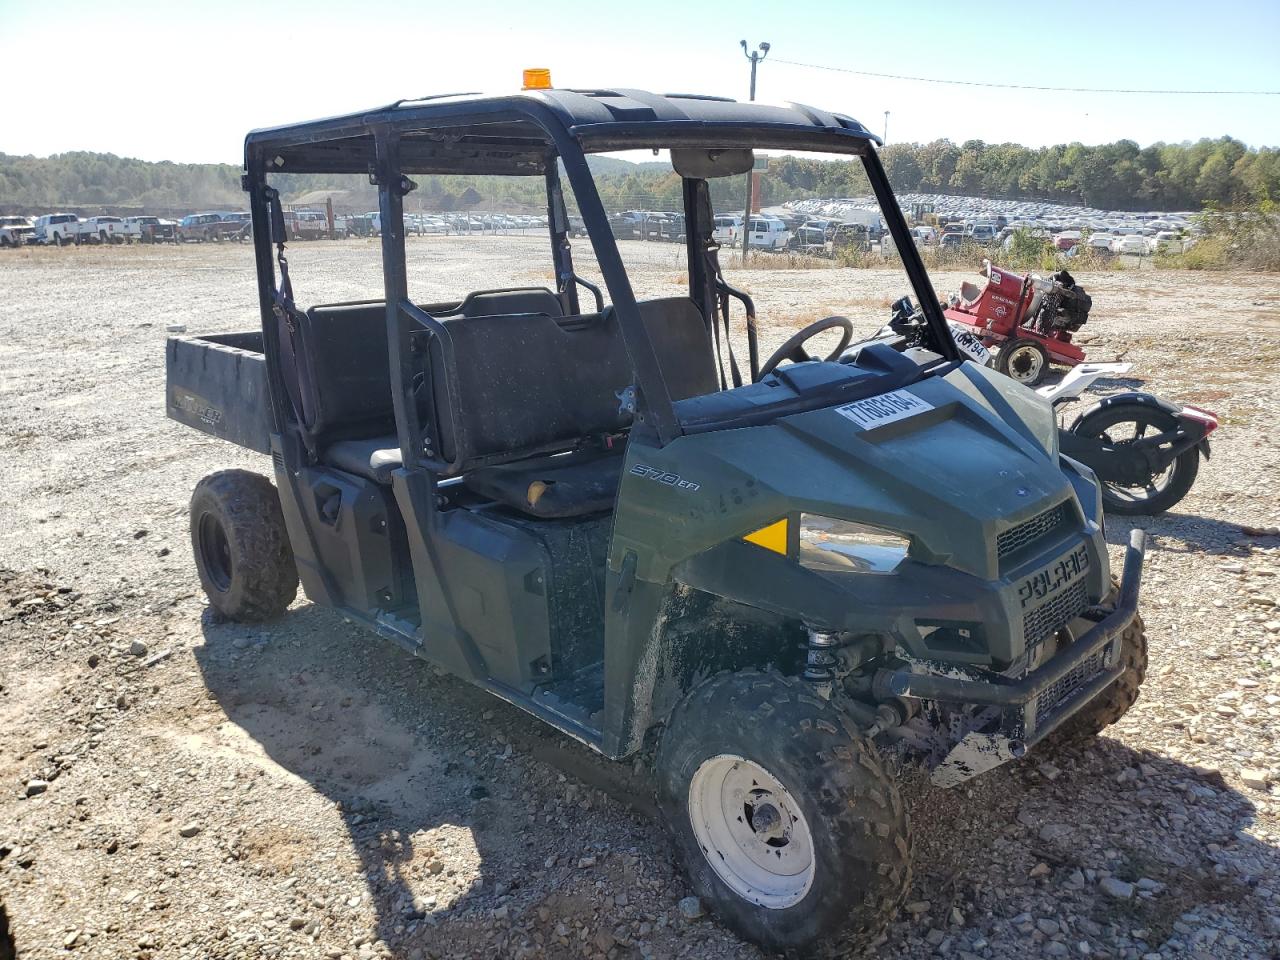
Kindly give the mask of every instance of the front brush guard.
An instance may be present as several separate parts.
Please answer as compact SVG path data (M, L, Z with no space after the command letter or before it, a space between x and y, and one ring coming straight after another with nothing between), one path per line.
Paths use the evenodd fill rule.
M952 786L1009 760L1018 759L1118 679L1125 669L1121 648L1122 636L1136 617L1146 542L1144 530L1133 530L1125 556L1119 592L1113 609L1080 637L1041 666L1016 679L984 670L948 669L939 664L916 662L909 668L878 671L873 682L878 700L896 697L999 709L1000 720L997 733L971 732L966 734L932 773L936 785Z

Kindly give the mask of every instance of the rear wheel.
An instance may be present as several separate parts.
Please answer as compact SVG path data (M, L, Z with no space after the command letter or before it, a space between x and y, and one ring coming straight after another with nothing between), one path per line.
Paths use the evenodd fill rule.
M772 673L750 671L716 676L693 691L671 715L657 757L660 804L694 891L731 929L773 951L837 957L872 944L896 912L910 884L910 826L895 782L885 771L874 748L857 734L853 723L801 682Z
M1025 386L1034 387L1043 380L1049 369L1050 364L1048 355L1043 346L1033 339L1023 337L1010 341L1000 349L995 368Z
M240 621L259 621L281 616L297 595L298 575L276 489L266 477L244 470L229 470L208 475L195 487L190 506L190 525L194 557L202 586L212 606L227 618Z
M1200 452L1195 446L1178 455L1165 469L1127 483L1102 480L1102 496L1105 511L1120 515L1156 515L1171 509L1188 493L1198 474ZM1145 437L1176 429L1178 425L1177 417L1165 410L1144 403L1118 403L1111 406L1101 407L1085 415L1073 431L1075 434L1122 447Z

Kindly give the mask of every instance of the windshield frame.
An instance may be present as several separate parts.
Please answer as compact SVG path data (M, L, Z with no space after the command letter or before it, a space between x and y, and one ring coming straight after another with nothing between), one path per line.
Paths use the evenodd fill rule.
M931 335L933 350L943 359L921 368L922 375L933 366L961 360L927 271L887 177L873 138L863 132L845 128L799 128L785 124L724 122L713 125L692 124L687 121L645 122L635 123L594 124L569 130L586 155L632 150L669 150L673 147L721 148L744 147L762 151L811 152L860 158L886 228L896 244L903 267ZM722 418L689 417L689 403L672 403L672 413L678 433L684 434L749 425L740 416L728 415ZM838 402L830 389L813 391L798 408L793 400L779 405L776 417ZM690 229L685 238L690 260L695 256L696 239ZM758 423L765 410L759 410L749 418L750 423ZM616 243L610 230L605 240L616 249ZM575 183L574 189L582 203L581 187Z

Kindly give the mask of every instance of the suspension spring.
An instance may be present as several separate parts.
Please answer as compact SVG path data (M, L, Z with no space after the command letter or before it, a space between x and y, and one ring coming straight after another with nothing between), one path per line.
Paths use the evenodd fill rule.
M807 656L804 679L813 684L815 691L821 698L829 700L832 695L836 661L835 650L840 643L837 633L808 628Z

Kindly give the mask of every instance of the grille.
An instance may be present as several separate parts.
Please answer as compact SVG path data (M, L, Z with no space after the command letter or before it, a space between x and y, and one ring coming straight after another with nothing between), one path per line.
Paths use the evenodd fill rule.
M1023 621L1024 642L1028 650L1042 643L1068 622L1084 611L1088 604L1085 580L1081 578L1055 597L1025 614Z
M997 538L997 547L998 557L1002 559L1019 551L1055 531L1067 521L1067 503L1063 502L999 534Z
M1100 650L1042 692L1038 697L1036 703L1036 715L1038 725L1050 716L1059 705L1083 685L1092 679L1103 669L1105 650Z

